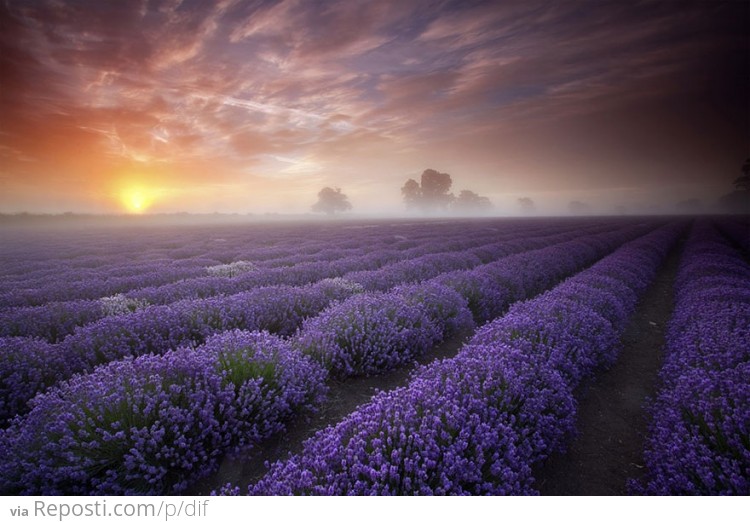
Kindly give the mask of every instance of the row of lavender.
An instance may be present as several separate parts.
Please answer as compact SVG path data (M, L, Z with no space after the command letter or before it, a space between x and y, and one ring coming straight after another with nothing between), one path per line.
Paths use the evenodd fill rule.
M328 277L336 277L357 269L377 269L391 263L413 259L421 256L475 248L479 256L488 240L509 240L536 232L532 229L497 235L484 230L474 234L466 233L459 238L434 238L406 250L380 248L377 241L372 245L368 242L354 250L344 251L332 244L330 249L314 258L284 267L262 268L242 261L216 267L228 269L217 274L225 277L208 276L202 271L203 276L188 277L186 273L164 270L155 276L164 278L158 286L148 286L149 277L136 284L137 278L129 278L127 283L142 287L114 297L56 302L50 302L42 306L20 307L0 311L0 336L33 336L56 342L73 332L75 328L110 315L126 313L154 304L168 304L180 299L232 294L258 287L283 284L299 285L315 282ZM91 284L88 289L96 293L104 286L111 285L110 280ZM68 287L68 291L75 295L75 290Z
M293 334L305 318L315 316L332 303L363 291L363 286L356 282L382 279L393 283L419 281L451 269L465 269L514 252L541 247L583 235L579 232L559 233L553 237L530 238L476 247L476 254L471 250L455 256L423 256L420 263L387 265L377 272L354 272L351 279L326 279L314 284L297 287L265 287L232 295L205 299L184 300L170 305L154 306L125 315L109 317L81 328L58 344L50 344L42 340L10 337L0 338L0 422L26 410L28 399L50 386L79 372L89 371L99 365L128 356L164 352L185 345L196 346L212 334L231 329L265 330L285 336ZM479 295L467 295L473 301L483 297L485 301L497 303L484 305L484 309L495 310L507 302L508 291L488 284ZM471 277L458 270L458 284ZM535 263L534 257L527 257L517 262ZM545 271L534 276L541 277Z
M750 268L739 253L726 243L716 231L705 223L695 228L686 247L676 282L676 306L668 328L665 360L661 373L661 389L650 409L653 416L645 456L647 474L643 484L632 484L634 492L661 495L750 494Z
M131 238L126 244L145 259L136 261L119 252L113 259L111 254L98 257L96 266L88 267L69 266L56 255L48 256L45 263L52 266L37 278L33 272L0 279L0 293L16 288L36 289L36 293L25 298L41 302L57 289L43 289L45 279L56 285L92 279L114 279L111 284L117 283L116 278L149 274L158 268L158 263L190 267L197 266L206 267L245 259L264 266L287 266L306 260L314 255L321 259L326 255L335 255L337 250L361 249L364 243L346 228L339 228L322 234L323 238L309 239L310 231L316 236L322 231L291 228L297 233L282 240L269 238L256 231L230 235L229 239L218 238L201 249L190 248L191 257L185 257L184 247L175 251L159 249L152 245L152 250L143 252L144 246ZM414 226L403 232L409 234L409 238L385 229L379 232L368 232L367 246L374 248L391 248L395 250L403 250L420 246L426 242L440 238L453 237L459 232L475 234L481 232L487 235L490 227L480 227L473 230L454 226L428 227L424 226L418 227ZM116 233L111 237L98 239L116 251L123 238ZM16 263L32 262L27 251L24 256L17 255ZM177 235L186 242L191 242L192 234L183 231ZM94 294L94 289L82 289L86 292ZM127 290L126 280L119 282ZM273 246L264 246L271 241Z
M573 390L583 377L616 358L619 336L637 301L681 229L670 225L632 242L590 268L534 300L517 304L503 317L481 328L456 357L436 362L418 372L406 387L378 395L338 424L321 431L306 442L303 452L284 462L274 463L266 476L248 490L253 494L534 494L532 467L560 447L573 428L575 412ZM224 493L239 493L238 488L227 488Z
M129 298L147 301L154 304L168 304L182 298L207 297L232 294L258 287L283 284L288 285L301 285L318 281L325 278L338 277L355 270L379 270L388 265L434 254L442 255L470 250L480 252L482 247L493 247L520 238L552 235L571 228L555 226L549 231L540 230L534 227L500 233L496 230L480 230L473 233L466 231L446 236L436 235L404 250L397 246L393 249L369 248L369 237L363 241L366 251L348 255L334 261L326 259L261 271L249 271L231 279L211 278L183 281L159 287L144 288L125 294ZM436 255L435 260L441 259Z
M335 305L322 315L306 322L299 334L288 343L267 333L229 332L214 337L198 349L184 348L161 355L147 355L102 366L90 374L76 377L33 399L29 415L15 420L0 438L0 491L7 493L153 493L176 492L215 468L224 453L250 447L281 429L293 413L312 408L322 399L326 378L387 370L418 355L454 331L472 323L466 300L449 288L433 281L399 288L391 292L357 295ZM483 267L485 277L493 275L524 297L586 266L624 242L646 231L632 227L548 247L536 252L516 255ZM506 304L516 298L505 292Z
M293 341L294 345L323 363L334 378L339 379L384 372L410 361L438 342L474 324L482 324L503 314L513 302L533 296L599 259L623 243L645 232L639 228L626 228L582 237L504 258L472 269L444 273L419 284L400 286L387 293L370 292L353 297L309 320ZM431 327L431 322L437 322L437 329ZM422 308L427 316L417 311Z
M11 281L0 286L0 306L38 305L51 301L102 297L144 286L152 286L176 281L185 277L197 277L206 274L206 268L243 260L266 265L270 268L288 266L307 261L324 261L346 254L348 250L391 250L396 252L464 234L488 236L492 232L485 227L473 230L461 229L455 226L409 228L415 238L410 240L401 235L394 235L392 231L368 232L368 241L364 243L352 238L349 230L339 229L308 245L302 229L281 244L268 248L261 245L269 239L255 234L238 235L233 242L217 243L190 258L165 258L124 264L102 255L101 264L87 269L75 266L67 269L57 255L49 256L51 249L47 249L47 263L54 267L41 278L35 278L33 273L27 273L15 283ZM115 250L121 238L116 232L113 237L103 240ZM28 252L23 256L18 255L15 264L32 263ZM131 248L139 250L137 241Z
M183 490L192 478L213 467L217 459L231 447L251 445L280 430L293 414L310 409L320 402L326 389L324 369L277 337L266 333L237 331L215 337L198 350L185 348L162 355L148 355L116 362L102 367L92 374L75 377L34 400L33 409L25 418L0 434L0 493L5 494L112 494L157 493Z
M140 264L158 261L177 261L191 259L205 259L208 264L225 263L251 255L257 262L304 254L312 254L336 244L347 245L347 239L354 246L357 242L357 233L363 227L313 224L262 225L148 228L109 228L98 230L75 229L67 230L6 230L3 235L7 246L1 253L0 289L7 283L23 283L64 273L72 280L81 279L88 275L101 275L89 271L99 269L132 276L138 272ZM449 234L458 227L451 225L440 227L429 227L420 222L395 224L368 227L367 233L376 241L381 240L384 244L400 242L405 245L413 245L439 231Z
M172 267L164 268L151 276L133 276L125 281L106 279L87 283L87 289L96 294L103 288L113 289L113 285L120 290L130 289L127 293L98 298L47 302L43 305L16 307L0 311L0 333L4 336L34 336L56 342L73 332L75 328L108 316L131 312L153 304L166 304L189 297L205 297L247 290L256 286L279 284L313 272L315 265L330 266L329 255L324 255L288 268L272 268L264 269L247 261L238 261L230 264L201 267L194 273L188 273ZM338 256L329 271L346 268L339 265L356 266L358 262L376 266L400 259L403 254L386 250L371 250L342 253L338 248L329 253ZM77 290L62 282L56 291L66 291L68 296L80 295ZM208 270L213 268L221 269L216 271L219 276L209 275Z
M142 229L137 231L109 230L92 235L79 230L60 231L55 238L31 233L34 244L28 244L28 237L18 238L11 234L6 238L8 247L1 256L5 275L0 276L0 293L13 289L40 288L50 283L64 282L71 283L92 278L102 279L141 275L159 269L160 265L205 266L230 262L250 255L255 263L284 258L288 256L313 254L334 243L345 243L346 236L337 237L333 235L318 239L308 239L299 234L290 237L282 231L277 231L281 237L268 237L258 230L234 228L219 228L205 231L190 229L172 231Z

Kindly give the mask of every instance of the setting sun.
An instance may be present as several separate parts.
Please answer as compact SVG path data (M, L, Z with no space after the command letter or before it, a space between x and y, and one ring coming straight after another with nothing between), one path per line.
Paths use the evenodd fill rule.
M154 192L142 187L128 187L121 192L120 196L121 202L125 208L129 213L139 214L144 212L152 205L154 198Z

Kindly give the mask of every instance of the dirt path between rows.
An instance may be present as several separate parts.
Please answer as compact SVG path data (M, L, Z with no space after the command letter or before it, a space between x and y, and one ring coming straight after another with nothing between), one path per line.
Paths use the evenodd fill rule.
M657 275L655 281L642 298L622 337L623 344L621 353L613 366L583 385L577 394L578 403L577 437L570 441L567 453L552 455L535 474L536 483L541 495L627 495L627 479L639 479L643 474L643 448L648 421L644 407L646 399L654 396L658 385L658 373L661 367L665 330L673 308L673 284L677 270L683 241L670 252Z
M255 448L248 451L246 456L225 457L217 473L200 481L186 493L190 495L205 495L228 483L239 486L243 492L249 484L254 483L264 475L267 469L265 463L286 458L289 453L297 453L302 449L304 441L320 430L336 423L370 399L378 390L385 391L391 390L408 383L412 371L419 366L427 364L435 360L455 356L465 341L474 331L468 331L443 343L409 364L383 375L354 378L338 383L330 383L330 389L325 402L314 416L296 419L287 427L286 431Z
M239 487L243 494L248 485L260 479L267 471L266 462L272 463L285 458L291 453L297 453L303 448L303 442L320 430L337 423L359 406L369 401L378 390L387 391L407 384L414 369L438 359L456 356L464 341L473 335L473 331L468 331L444 343L407 365L383 375L355 378L337 383L330 383L330 389L325 402L316 414L307 418L298 418L291 422L285 431L241 455L224 457L218 472L199 481L185 493L189 495L206 495L228 483ZM671 311L671 287L670 285L668 307L664 313L668 316ZM536 296L530 296L526 299L531 299Z

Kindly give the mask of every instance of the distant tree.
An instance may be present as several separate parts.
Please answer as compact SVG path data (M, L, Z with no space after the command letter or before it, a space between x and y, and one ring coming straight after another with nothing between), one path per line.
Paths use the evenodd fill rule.
M462 190L457 198L453 202L452 207L453 209L463 213L485 213L491 210L493 206L489 198L481 196L470 190Z
M518 205L524 213L530 213L534 212L535 208L535 203L531 198L527 197L522 197L517 200Z
M324 187L318 194L318 201L311 207L314 212L323 212L329 215L333 215L337 212L349 211L352 207L346 195L342 193L340 188Z
M750 191L750 157L744 163L741 169L742 175L734 180L733 184L737 190Z
M446 210L456 197L449 191L452 184L452 180L450 175L446 173L441 173L433 169L427 169L421 174L420 184L412 179L407 180L401 191L408 209L416 208L425 211Z
M421 207L422 195L421 188L418 182L413 179L409 179L404 185L401 190L407 209L418 209Z
M580 201L575 200L570 202L568 206L571 213L580 214L588 212L590 209L589 205L585 203Z
M421 180L421 189L422 199L425 205L429 208L444 209L452 202L454 198L453 194L449 193L452 183L451 175L445 173L441 173L433 169L427 169L422 173Z
M741 168L742 175L734 180L733 183L735 190L723 196L719 199L719 205L725 210L732 213L746 214L750 214L750 157L744 163Z

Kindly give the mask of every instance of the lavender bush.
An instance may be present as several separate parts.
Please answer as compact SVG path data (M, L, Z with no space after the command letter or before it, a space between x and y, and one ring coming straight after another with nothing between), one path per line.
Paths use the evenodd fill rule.
M408 255L411 262L421 255L425 257L423 265L430 267L417 268L416 274L427 277L439 269L447 269L453 261L442 261L434 253L463 250L466 260L456 259L456 263L464 263L475 253L486 263L508 254L544 246L552 236L560 242L582 232L555 232L564 227L548 225L544 236L519 239L505 239L486 245L487 231L448 241L441 237L439 242L425 243L401 253L377 248L379 244L377 236L371 237L361 247L357 241L338 241L349 249L331 247L324 250L300 248L300 253L283 256L290 251L273 250L274 255L282 256L274 264L284 270L273 270L274 263L264 262L264 268L244 277L237 273L232 280L214 277L195 277L198 273L178 275L173 266L135 264L91 273L85 281L87 293L67 286L67 296L96 294L114 288L103 284L102 280L111 281L111 275L138 273L149 268L158 273L166 272L167 280L185 279L149 288L145 277L142 281L130 278L136 289L125 294L97 299L79 299L71 301L51 301L41 306L23 307L0 311L0 336L39 336L56 343L73 332L75 328L100 319L111 310L122 313L141 308L147 304L168 304L186 298L201 298L239 293L256 287L280 284L303 284L370 266L370 271L359 272L382 282L388 274L379 274L377 270ZM52 282L55 288L63 290L71 278L80 277L80 269L61 276L58 269ZM36 285L33 291L44 302L62 294L56 291L44 297L45 287ZM403 271L403 279L393 278L392 285L403 282L414 276ZM253 257L263 259L263 248L253 250ZM203 262L195 257L191 262L201 268ZM516 230L507 237L524 234ZM600 224L589 230L601 229ZM30 284L26 278L20 284ZM240 255L235 252L227 257ZM126 300L128 305L120 306Z
M43 306L19 307L0 311L0 336L34 337L41 338L54 343L62 341L65 337L73 333L78 326L99 320L108 315L106 305L99 300L73 300L75 301L52 302Z
M440 329L440 339L447 339L461 332L474 328L474 323L466 302L460 294L445 286L432 281L428 281L420 284L400 286L394 289L394 293L400 297L409 306L423 307L430 320Z
M441 340L441 330L429 316L424 306L410 303L397 293L382 294L371 292L365 294L355 295L337 306L328 309L305 323L301 332L294 340L294 346L324 364L335 379L377 373L400 365L415 358Z
M307 321L293 343L296 347L320 361L328 368L334 378L341 379L353 376L378 373L401 365L413 359L444 339L445 317L435 316L436 307L432 299L432 319L423 308L404 301L404 292L399 290L383 294L372 292L356 296ZM481 289L480 299L472 303L460 303L453 297L457 313L466 316L472 305L482 313L499 315L513 300L523 295L533 294L594 260L606 251L634 234L634 230L625 230L584 239L578 239L529 253L517 254L477 268L468 274L476 272L488 282L489 290ZM447 274L423 284L421 292L425 298L443 281L466 281L472 276ZM457 284L459 290L474 290L479 285L470 286ZM413 286L409 292L414 295L418 286ZM443 295L451 291L446 286Z
M182 346L189 347L197 346L215 333L238 328L248 330L263 330L288 336L295 332L306 317L314 316L334 301L348 297L358 290L355 286L329 280L306 287L270 287L222 298L182 301L169 306L153 306L130 314L107 317L96 323L80 328L58 345L41 344L34 339L20 338L12 343L15 348L0 350L0 375L10 377L0 380L0 402L14 405L3 412L9 416L25 411L24 404L36 394L76 373L90 371L100 365L130 356L164 353ZM23 373L23 386L18 386L12 376ZM45 356L40 356L40 346L44 347Z
M251 446L284 428L287 419L301 408L310 409L321 400L325 390L323 369L278 338L266 333L251 333L235 331L213 337L200 350L182 349L159 356L151 355L111 363L86 376L79 376L35 398L30 412L0 434L0 490L5 494L162 494L183 491L189 483L214 470L222 454Z
M750 268L736 251L707 223L699 223L695 227L684 253L675 286L676 306L668 328L665 360L660 375L662 382L661 390L649 410L653 416L644 457L647 467L645 481L631 484L633 492L660 495L749 495L750 489Z
M611 360L617 345L617 335L626 325L616 310L633 310L637 292L630 290L620 293L623 284L616 280L610 288L602 274L611 271L613 266L634 264L653 276L669 247L673 244L680 229L667 226L625 246L596 265L536 299L513 306L507 315L482 327L456 357L436 362L416 374L408 386L378 396L336 425L317 434L307 441L302 452L286 461L274 463L266 476L248 490L253 494L533 494L532 466L563 445L574 426L575 403L572 389L601 362ZM589 285L596 290L589 306L568 298L571 293Z
M320 432L307 442L302 453L286 462L274 464L269 474L251 489L251 493L267 495L310 494L336 495L455 494L498 494L531 491L528 479L532 462L529 458L534 442L527 434L536 431L554 411L572 412L572 403L558 374L538 371L537 364L520 348L502 358L495 351L484 353L484 360L476 350L473 357L462 356L433 364L406 387L389 393L381 393L335 426ZM529 397L528 390L544 390L537 396Z
M9 337L0 337L0 382L2 386L0 390L0 426L4 426L8 420L18 414L27 410L27 403L37 392L54 384L58 381L61 375L70 375L69 357L58 346L52 345L40 339L29 339Z
M56 358L46 363L45 375L56 375L55 383L67 378L74 373L89 371L99 365L131 355L135 356L148 353L161 353L182 346L200 344L211 334L230 329L266 330L283 335L292 335L306 318L314 316L333 302L344 299L362 290L361 285L345 278L327 278L313 285L259 288L226 296L178 301L167 305L153 306L125 315L111 316L76 330L53 349L66 353L64 366ZM513 255L487 265L480 266L468 273L461 271L439 277L436 282L444 281L464 295L475 313L475 320L485 320L498 315L513 301L525 295L524 284L532 293L591 262L617 242L621 242L637 233L632 227L621 230L609 230L593 236L585 241L598 245L598 250L590 247L586 256L582 254L580 238L554 245L558 240L569 238L568 234L547 237L544 242L553 244L536 252ZM339 358L339 368L333 373L340 376L380 371L411 359L444 338L424 331L424 337L415 338L415 345L407 348L394 348L392 356L366 369L346 370L344 360ZM16 413L24 411L20 405L51 384L47 379L33 378L20 390L13 390L0 381L0 398L7 397L18 405ZM450 282L474 277L476 272L475 280L487 283L478 297L472 292L477 286L454 285ZM309 346L305 349L320 356L335 344L330 339L317 348ZM439 330L451 327L437 319L429 328ZM7 366L10 373L14 363L3 359L0 353L0 368ZM409 342L414 333L398 334L403 342ZM359 349L375 353L374 348L361 345ZM569 261L561 265L559 257ZM236 281L240 276L224 281ZM529 244L538 245L538 239ZM545 270L553 275L544 276Z
M380 372L405 363L447 337L472 326L472 311L488 320L503 312L515 300L542 291L648 230L644 227L600 225L589 229L514 240L513 246L486 245L487 231L446 244L437 230L431 242L393 239L394 253L362 253L340 261L313 242L305 252L321 254L315 261L289 257L294 266L283 266L282 251L267 253L278 268L241 273L211 288L221 277L197 278L152 290L170 303L109 317L80 328L56 345L26 338L1 340L8 348L0 351L0 394L6 418L31 409L26 417L16 417L0 437L0 490L15 493L140 493L178 492L215 466L222 455L254 444L281 429L295 411L319 402L325 378ZM415 474L412 483L387 486L396 492L530 492L529 466L558 446L572 425L571 416L555 417L556 412L572 412L571 384L607 357L620 320L637 292L627 282L647 272L637 267L618 279L621 268L612 262L608 268L590 272L593 282L580 281L539 309L562 320L571 313L587 320L570 323L569 331L550 329L549 344L526 334L538 326L518 308L514 317L518 337L471 345L460 356L424 371L422 391L433 395L414 401L420 429L438 430L448 421L450 425L439 440L452 448L447 461L432 461L442 450L426 437L409 467ZM424 269L412 258L392 282L417 279L459 267L434 279L398 287L384 293L361 293L364 287L346 276L366 255L373 266L388 267L401 254L426 256ZM261 273L283 274L290 285L236 291ZM242 252L229 250L202 256L197 268L232 263ZM268 330L291 338L296 349L267 333L212 334L235 328ZM628 250L638 264L647 263L659 250L640 255L648 236ZM171 302L184 291L199 295L207 289L228 295ZM391 410L372 429L388 430L402 405ZM180 247L174 256L197 256L200 249ZM140 288L125 299L140 299L151 290ZM444 265L434 253L466 250L446 257ZM59 384L54 384L80 371L93 371ZM305 351L328 365L328 370L304 355ZM672 230L655 235L667 244ZM479 290L475 309L467 297ZM339 484L348 489L346 466ZM483 282L498 294L484 293ZM584 306L589 301L597 307L593 313ZM590 298L578 294L591 287ZM500 439L502 451L490 445ZM386 448L400 451L386 439ZM498 407L487 407L485 396ZM487 367L487 357L498 361Z

